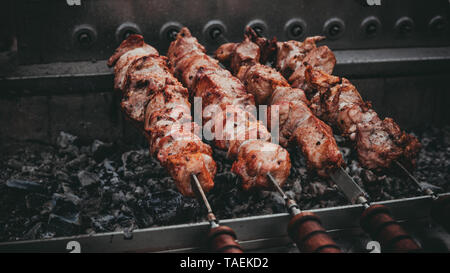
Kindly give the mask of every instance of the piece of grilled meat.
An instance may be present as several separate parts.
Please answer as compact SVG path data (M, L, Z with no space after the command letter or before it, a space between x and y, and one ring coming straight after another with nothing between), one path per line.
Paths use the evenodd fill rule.
M183 28L178 34L176 40L171 43L168 52L172 73L189 89L191 98L198 97L202 98L203 114L203 125L211 130L216 147L227 151L229 158L236 159L231 170L241 177L244 189L255 187L268 189L272 188L267 176L268 172L282 185L286 180L290 171L290 159L288 153L280 146L269 142L270 135L266 127L256 119L255 115L248 111L255 103L252 95L248 94L241 82L218 64L218 61L205 54L205 49L191 34L187 28Z
M154 48L146 44L141 35L131 35L122 42L108 61L109 67L114 65L115 79L115 88L122 95L121 107L125 114L146 136L149 142L150 151L168 171L174 180L179 191L186 196L194 196L194 192L191 186L191 174L196 174L205 192L209 191L214 185L213 179L216 172L216 164L212 157L212 149L200 139L197 135L199 129L197 125L191 121L190 104L188 100L188 92L171 73L167 66L165 57L160 56Z
M276 130L274 122L279 122L279 128L280 144L285 147L291 143L300 148L307 160L308 168L316 170L320 176L328 176L331 171L341 166L344 160L338 148L330 127L316 117L309 108L307 100L303 90L291 87L284 77L276 70L268 66L260 64L260 47L249 38L256 36L249 27L246 32L244 42L233 44L225 44L218 48L215 55L218 60L224 63L228 63L233 72L244 84L248 92L255 96L255 101L259 104L271 104L267 119L271 129ZM272 115L279 116L279 120L272 120Z

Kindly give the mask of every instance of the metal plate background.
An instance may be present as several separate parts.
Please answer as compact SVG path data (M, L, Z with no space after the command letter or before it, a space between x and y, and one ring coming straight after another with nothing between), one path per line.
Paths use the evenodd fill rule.
M169 21L175 21L189 27L192 31L210 51L218 46L204 37L201 30L210 20L221 20L228 28L227 39L234 41L241 40L244 27L252 20L257 19L265 21L268 27L267 36L285 40L284 26L291 18L302 18L307 24L306 35L316 35L321 33L325 22L332 17L340 17L346 23L346 31L340 39L326 42L333 49L381 48L423 46L437 46L450 45L450 32L448 22L445 31L437 36L429 30L428 22L437 15L443 16L448 21L450 11L450 4L448 0L425 1L421 0L381 0L381 6L368 6L365 0L323 0L319 1L297 0L198 0L194 1L182 0L168 0L164 1L152 0L80 0L81 5L67 5L73 0L14 0L14 16L19 45L20 64L43 63L62 61L99 60L107 58L118 44L115 37L115 31L123 22L132 22L139 26L147 42L155 46L163 53L167 49L168 41L159 37L160 28ZM75 46L72 37L73 28L82 24L89 24L98 32L98 39L91 48L82 50ZM367 16L377 16L382 23L382 31L374 38L365 38L360 32L360 24ZM415 21L415 31L408 37L399 37L394 29L395 21L404 16L410 16Z

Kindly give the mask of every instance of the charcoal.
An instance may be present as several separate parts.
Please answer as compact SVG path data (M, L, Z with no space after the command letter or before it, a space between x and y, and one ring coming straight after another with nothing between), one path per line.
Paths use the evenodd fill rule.
M59 147L63 149L67 148L71 145L76 145L74 144L78 143L78 137L64 132L60 132L60 134L57 139L56 142Z
M93 173L86 171L83 170L83 171L78 172L77 176L82 187L86 187L97 184L99 183L99 179L97 175Z
M358 162L355 160L351 160L351 163L349 164L350 174L357 176L360 176L362 171L362 169Z
M138 188L137 186L134 192L136 195L141 196L144 194L144 189L142 187L138 186Z
M344 158L348 157L350 155L351 151L351 149L346 147L340 147L340 150Z
M127 201L125 195L122 191L117 192L112 195L112 200L115 204L119 204L124 203Z
M369 183L373 183L373 182L377 181L377 177L376 176L372 171L368 170L364 170L362 173L362 177L364 180L365 181Z
M63 215L77 213L79 210L81 199L77 196L73 194L69 193L65 194L54 193L52 197L52 201L54 202L54 206L52 210L55 214Z
M88 156L86 154L82 154L79 156L67 163L67 167L68 167L71 169L76 169L83 168L87 166L89 162Z
M42 240L43 239L49 239L54 238L56 234L54 233L56 232L52 232L49 231L45 232L41 235Z
M131 228L125 228L123 231L123 236L125 237L122 237L126 240L130 240L133 239L133 235L132 230Z
M119 177L115 176L110 179L110 183L113 185L115 185L119 186L124 183Z
M285 193L288 198L295 199L295 195L297 195L293 192L295 191L289 190L285 192Z
M92 144L91 146L91 150L95 161L99 162L103 161L106 157L110 156L111 154L114 150L113 144L111 143L106 143L99 140L95 140Z
M113 161L108 160L104 160L103 163L103 165L107 173L114 174L116 174L116 170L113 166Z
M25 180L17 179L9 179L8 181L7 179L6 185L10 188L33 192L43 192L44 190L44 188L42 184L37 182Z
M29 209L38 210L43 206L46 201L47 203L48 198L47 196L42 194L36 193L33 193L26 195L25 199L26 201L26 207Z
M37 166L22 166L22 172L24 173L28 173L32 174L37 170Z
M112 227L114 226L115 222L115 217L112 215L106 215L102 216L91 218L91 221L94 227L97 231L112 231Z
M72 193L73 191L69 184L64 182L62 184L61 182L61 187L64 193Z
M21 171L22 169L22 164L20 162L13 158L12 158L7 161L7 166L13 169Z
M131 192L127 192L127 194L125 196L125 200L126 200L128 204L134 204L134 201L135 203L137 199Z
M442 189L441 187L430 184L426 182L421 182L419 183L421 187L421 188L425 189L429 189L433 191L441 191Z
M40 215L47 215L54 209L55 205L55 201L54 200L50 200L46 202L42 205L42 208L40 212Z
M83 143L75 136L62 132L55 146L26 142L9 154L0 155L4 168L0 170L0 217L0 241L24 239L41 239L100 232L123 231L128 232L138 228L206 221L206 210L200 200L181 196L167 171L149 154L148 147L114 144L112 151L101 150L110 144L97 141ZM240 179L229 171L233 162L226 158L226 152L213 149L218 171L215 180L215 187L206 194L217 217L223 219L286 212L284 201L278 193L259 190L243 191ZM318 177L313 170L306 169L306 160L296 148L289 148L292 164L291 173L283 188L287 195L295 199L302 210L345 205L350 203L336 185L329 185L331 180ZM439 129L428 128L418 134L423 146L417 160L417 167L414 174L423 185L437 192L450 192L450 126ZM369 172L360 166L354 148L340 136L337 140L345 156L346 169L354 179L370 196L372 201L378 201L416 196L421 194L417 186L402 173L389 173Z
M299 180L295 180L292 186L292 190L293 190L295 194L300 195L302 193L302 189L301 182Z
M72 216L66 217L65 217L51 213L49 217L48 224L48 229L53 232L58 236L68 236L73 234L79 232L81 224L81 221L79 213L71 215Z
M34 240L39 238L43 231L42 224L42 222L37 222L23 237L23 239L28 240Z
M276 192L271 192L270 197L271 201L273 202L271 206L274 213L284 212L286 210L285 207L285 202L284 200L280 194Z
M161 224L176 220L179 211L183 204L182 203L183 198L181 194L172 190L169 190L161 192L156 192L148 195L142 200L138 200L138 205L151 214L156 223Z
M314 197L322 196L325 192L327 188L323 183L319 182L312 182L314 183L310 183L306 188L306 191L312 195Z
M70 182L70 178L68 174L65 172L61 170L57 170L56 172L55 170L54 177L57 179L61 181L63 181Z

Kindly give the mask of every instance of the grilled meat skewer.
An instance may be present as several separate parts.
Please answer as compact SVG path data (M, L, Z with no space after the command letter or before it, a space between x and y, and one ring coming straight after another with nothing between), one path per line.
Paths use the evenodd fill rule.
M257 101L263 102L267 100L272 106L277 105L281 108L280 112L283 113L283 104L286 110L293 105L297 106L298 111L290 111L281 116L281 134L289 124L283 120L294 120L299 129L311 125L304 121L312 116L318 120L307 106L308 102L302 89L291 88L281 74L269 67L258 63L264 53L259 54L261 44L252 43L251 38L259 43L263 39L258 37L251 29L247 29L244 42L237 44L225 44L216 51L216 56L223 62L229 62L231 68L245 84L249 92L255 95ZM340 166L329 171L321 171L330 175L333 180L341 189L351 202L363 204L365 210L362 215L363 228L375 238L380 241L384 249L395 251L416 251L420 249L416 242L400 227L390 215L387 207L376 205L370 205L364 192ZM300 212L294 202L288 198L279 187L278 190L286 201L286 205L293 216L289 225L289 234L296 243L300 250L309 252L322 250L333 251L339 251L337 246L321 226L319 218L311 212ZM303 131L296 137L309 141L318 135L313 132L318 130L317 126L310 126L315 130ZM314 161L309 158L314 155L305 150L301 142L298 142L309 162ZM325 237L316 240L312 240L318 233ZM337 149L335 141L334 145L342 162L342 157ZM330 132L330 137L334 140L330 127L327 126ZM311 223L304 219L315 219ZM393 240L396 244L391 244Z
M259 37L251 37L255 42L267 49L275 49L276 60L275 61L277 69L288 79L293 88L302 88L311 102L310 106L315 115L340 131L342 135L354 142L360 163L365 167L370 169L379 170L391 167L396 159L408 166L414 166L416 156L420 148L420 143L415 137L402 131L398 125L390 118L381 119L373 109L371 103L363 100L356 88L349 80L331 75L336 62L333 52L326 46L317 47L316 42L323 40L322 36L308 37L304 42L293 41L281 42L269 41Z
M218 60L223 63L229 63L233 72L244 84L249 92L254 95L255 99L258 104L268 104L273 108L278 107L278 114L280 118L280 144L285 147L289 144L293 144L300 147L307 160L308 167L317 171L319 175L326 177L335 169L339 168L344 162L333 135L331 128L322 121L316 117L308 107L309 102L307 99L303 90L298 88L291 88L289 84L279 72L272 68L259 63L261 58L260 47L251 41L250 37L252 30L248 28L243 43L232 43L224 44L216 50L215 55ZM271 126L271 111L268 111L268 121Z
M188 92L170 72L167 66L165 57L160 56L154 48L145 43L141 35L132 35L122 42L108 61L108 66L114 66L115 79L114 84L115 89L119 92L122 98L121 107L126 116L142 131L149 141L150 151L168 171L174 180L179 191L185 196L194 196L194 191L191 184L191 174L196 175L204 191L209 191L214 185L213 179L216 172L216 164L212 157L212 150L210 146L204 143L197 135L199 127L191 121L190 106L188 99Z
M235 160L232 167L232 171L240 176L245 190L255 186L261 188L269 189L273 188L267 177L268 172L281 184L285 182L289 174L291 165L288 152L278 145L270 142L270 135L267 129L248 109L255 104L252 95L248 94L239 79L232 76L230 72L219 66L218 61L205 54L205 49L191 34L187 28L182 28L168 50L168 57L171 65L171 69L175 76L188 88L191 97L201 97L203 110L202 114L204 126L210 127L214 138L214 143L217 148L227 151L228 157Z
M307 66L305 73L305 78L308 84L317 90L311 100L316 114L326 120L341 131L343 135L355 142L359 160L362 165L370 169L378 169L389 168L395 160L401 160L411 166L415 166L415 158L420 148L420 143L415 137L402 131L398 125L390 118L381 119L373 109L370 102L364 102L355 86L350 83L347 79L333 76L322 71L313 69L311 66Z

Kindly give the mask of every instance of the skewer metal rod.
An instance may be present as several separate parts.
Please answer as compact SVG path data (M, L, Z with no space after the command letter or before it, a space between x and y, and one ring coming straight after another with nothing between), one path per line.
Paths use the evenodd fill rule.
M208 245L210 250L214 252L223 253L242 253L243 251L242 247L239 244L236 239L236 233L230 227L224 226L219 225L218 221L212 211L212 209L201 186L199 181L196 175L192 173L193 183L201 197L208 211L208 220L210 223L210 231L208 235Z
M267 173L267 175L275 188L280 194L285 201L287 207L289 211L292 215L296 215L300 213L301 213L301 211L298 206L296 202L292 199L289 198L281 188L278 183L273 176L269 173Z
M277 182L274 178L269 172L267 175L269 178L269 179L272 183L272 184L275 188L285 200L288 199L288 198Z
M369 208L370 206L370 204L368 200L363 196L359 196L357 200L357 203L362 204L365 209Z
M208 219L212 226L213 227L219 226L218 225L217 220L208 201L204 192L196 175L191 173L194 183L191 184L194 184L203 201L204 204L207 209L208 215Z
M433 197L433 198L437 198L437 195L431 189L427 188L423 188L419 181L418 182L417 178L412 175L399 161L395 160L394 160L395 162L407 175L416 185L421 191Z

